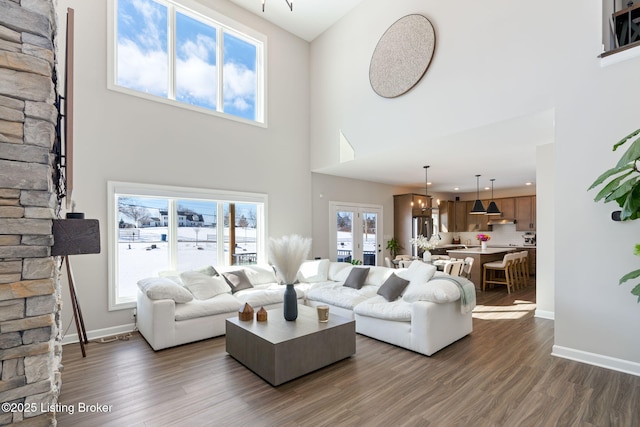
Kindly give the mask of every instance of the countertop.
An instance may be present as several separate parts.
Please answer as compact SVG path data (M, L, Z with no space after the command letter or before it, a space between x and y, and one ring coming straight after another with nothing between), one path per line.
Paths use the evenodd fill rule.
M508 252L518 249L517 247L489 247L483 251L479 246L474 248L449 250L448 252L453 252L467 254L496 254Z

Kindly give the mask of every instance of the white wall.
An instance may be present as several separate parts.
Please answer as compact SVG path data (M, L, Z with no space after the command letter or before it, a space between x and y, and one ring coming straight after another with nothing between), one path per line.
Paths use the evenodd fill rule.
M555 209L555 193L554 189L555 177L555 143L538 146L537 153L537 160L536 185L537 189L536 206L537 245L536 254L536 316L545 318L554 319L555 315L555 303L554 299L555 289L554 275L556 270L555 231L554 213Z
M602 69L598 56L602 50L602 1L591 0L582 2L557 2L550 0L533 2L408 0L401 2L367 0L311 44L311 170L336 164L339 160L338 130L342 129L357 152L380 153L392 142L399 151L414 144L427 144L436 137L554 108L556 129L554 149L540 148L537 161L555 161L552 183L539 176L538 197L538 255L541 261L553 264L540 267L542 272L539 293L541 311L555 313L555 354L640 374L640 346L637 339L637 326L640 322L640 307L629 292L633 284L617 285L620 276L638 267L640 260L632 255L633 245L639 241L640 221L620 225L607 219L614 206L593 203L594 193L585 191L597 175L614 164L621 153L611 153L612 143L639 127L637 109L640 87L634 83L640 70L640 59L634 59ZM430 18L437 32L437 45L433 61L423 80L410 93L391 100L378 97L369 87L368 70L370 56L380 35L398 18L411 13L421 13ZM549 173L546 165L538 165L538 173Z
M107 312L107 184L109 180L266 193L269 197L268 232L271 237L295 232L311 236L309 189L311 185L308 142L309 122L308 116L309 44L226 1L202 0L203 4L212 6L219 12L266 35L268 39L268 113L269 125L266 129L170 106L107 90L107 9L106 0L60 0L58 7L59 15L69 7L75 8L76 29L75 134L75 186L73 197L79 210L100 221L102 240L102 254L73 257L72 262L87 329L105 334L116 326L131 323L130 312ZM63 324L67 325L71 318L69 310L63 310Z
M312 205L312 224L313 232L312 257L328 258L330 253L330 211L329 202L340 202L357 204L380 205L383 209L382 235L384 240L383 245L384 256L379 259L382 266L382 259L389 254L385 249L388 240L393 237L394 219L394 194L404 194L410 192L407 187L393 186L314 173L312 177L311 197Z

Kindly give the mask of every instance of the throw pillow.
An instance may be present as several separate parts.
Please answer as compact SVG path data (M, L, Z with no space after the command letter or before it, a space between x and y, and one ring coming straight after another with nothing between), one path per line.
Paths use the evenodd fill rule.
M343 285L349 287L356 289L361 289L364 283L369 272L369 268L353 267Z
M153 277L151 278L143 279L137 282L138 288L152 300L171 299L178 303L186 303L193 300L193 295L188 290L169 279L160 277Z
M410 281L404 293L412 292L414 290L419 292L421 287L429 281L434 275L437 269L435 266L419 261L413 261L407 270L397 272L398 276Z
M377 294L381 295L388 301L394 301L398 298L409 283L409 281L405 279L399 277L392 273L387 279L380 287L377 292Z
M184 287L190 291L196 299L203 300L209 299L223 293L227 293L231 291L231 288L223 277L217 276L212 277L206 274L194 271L192 272L185 272L180 275Z
M249 279L243 270L236 270L222 273L223 277L224 277L231 288L233 293L237 292L244 289L248 289L253 287Z

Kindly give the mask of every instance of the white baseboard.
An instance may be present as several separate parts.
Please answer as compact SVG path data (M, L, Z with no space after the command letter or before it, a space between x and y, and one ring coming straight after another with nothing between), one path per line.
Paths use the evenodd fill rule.
M640 363L633 362L602 355L560 346L554 344L551 355L559 357L584 363L609 369L633 375L640 376Z
M105 337L113 336L134 331L135 329L135 323L123 325L107 328L91 331L87 331L87 337L90 341L93 340ZM65 335L62 340L62 345L70 344L79 342L79 338L77 333Z
M555 313L553 312L541 310L536 310L534 314L534 317L547 319L551 320L555 320Z

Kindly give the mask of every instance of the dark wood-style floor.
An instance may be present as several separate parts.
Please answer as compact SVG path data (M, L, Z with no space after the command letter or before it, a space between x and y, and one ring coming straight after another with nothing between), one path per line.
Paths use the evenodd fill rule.
M472 334L429 357L421 355L362 336L357 335L357 353L351 358L275 388L242 366L225 352L225 338L220 337L155 353L138 333L134 334L130 340L88 345L88 358L82 359L78 344L64 346L61 403L77 408L74 414L58 413L58 426L439 426L640 426L640 377L557 358L550 356L553 340L553 321L532 317L535 306L535 287L530 286L507 297L504 288L479 293ZM77 413L78 403L111 405L110 413Z

